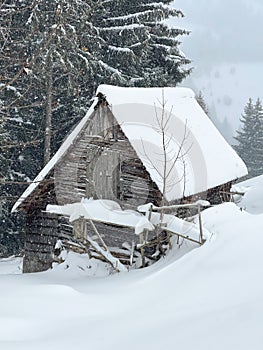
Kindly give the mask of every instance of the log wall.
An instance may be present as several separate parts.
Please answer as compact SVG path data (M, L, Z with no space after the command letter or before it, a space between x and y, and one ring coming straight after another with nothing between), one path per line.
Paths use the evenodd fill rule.
M36 272L46 270L51 267L53 259L53 254L54 246L57 240L58 234L58 219L57 215L49 214L43 211L48 203L52 203L56 204L56 201L52 173L49 178L44 180L38 187L30 201L27 200L26 205L27 216L26 217L26 221L25 252L23 262L23 272Z
M58 225L58 219L57 215L53 215L45 213L39 211L32 215L27 217L26 230L25 253L23 264L23 272L37 272L46 270L50 268L53 260L53 253L55 244L58 238L58 233L57 229Z
M23 272L31 272L42 271L50 268L53 260L54 247L57 239L71 239L73 235L72 226L67 219L43 212L48 204L56 204L61 205L78 202L84 197L98 199L111 199L117 201L123 209L136 209L138 205L150 202L160 206L162 197L156 185L151 179L148 173L128 140L117 123L108 106L103 105L96 109L65 155L55 167L54 174L50 174L50 178L44 180L30 198L25 201L24 207L27 212L25 254ZM96 227L109 247L122 247L123 243L138 243L138 238L131 229L109 225L101 223L96 223ZM222 202L222 195L220 191L230 191L230 183L204 193L204 199L208 199L212 203ZM152 232L149 239L153 238ZM89 226L90 235L92 231Z
M110 110L107 106L96 109L84 128L66 154L55 167L54 172L50 174L50 178L43 181L30 199L24 204L27 214L25 252L23 267L23 272L33 272L42 271L50 268L53 260L54 247L58 239L73 239L72 225L66 219L44 212L47 204L55 204L62 205L79 201L84 197L111 199L119 202L123 209L128 208L136 209L138 205L150 201L157 205L161 198L158 188L151 180L149 175L128 140L119 127ZM131 229L99 223L95 224L108 246L121 248L124 242L131 243L138 243L138 238ZM89 231L93 235L90 226Z
M95 110L89 121L80 134L74 144L63 159L56 165L55 172L55 188L57 201L59 205L76 202L80 201L83 197L98 199L111 199L117 201L124 208L130 208L135 209L140 205L150 201L157 205L161 202L161 195L156 185L151 179L149 175L126 136L124 135L111 112L108 106L104 106Z

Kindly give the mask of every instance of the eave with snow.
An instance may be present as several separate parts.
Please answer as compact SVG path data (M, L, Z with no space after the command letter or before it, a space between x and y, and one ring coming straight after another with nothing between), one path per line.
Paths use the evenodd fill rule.
M21 210L27 211L29 230L27 244L36 239L39 231L37 227L42 226L42 235L51 235L45 232L45 227L52 228L53 232L57 231L56 237L65 235L63 226L54 213L51 220L45 212L47 205L65 205L80 202L82 198L106 199L116 201L124 209L136 209L138 205L150 202L155 204L180 202L182 200L190 201L192 197L208 199L211 203L220 201L220 191L226 192L230 189L231 183L247 174L246 166L218 131L197 102L193 92L186 88L124 88L106 85L100 85L97 91L97 96L86 115L67 138L57 152L22 195L14 206L12 211ZM128 238L124 235L119 241L124 241ZM39 224L50 220L49 224Z

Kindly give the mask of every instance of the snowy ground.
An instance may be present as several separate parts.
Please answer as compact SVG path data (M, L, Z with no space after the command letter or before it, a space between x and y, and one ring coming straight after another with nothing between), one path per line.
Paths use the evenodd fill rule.
M239 207L253 214L258 214L263 213L263 175L262 175L247 180L234 185L233 190L238 192L240 193L244 193L244 196L236 196L236 202Z
M263 283L262 279L263 259L263 214L251 214L231 203L228 203L205 210L202 215L205 228L211 232L211 238L200 248L196 249L186 244L149 268L111 275L103 263L98 264L84 256L70 255L67 262L48 272L24 275L20 273L21 258L0 259L0 349L6 350L83 349L104 350L164 349L197 350L261 350L263 341L262 325L263 321Z

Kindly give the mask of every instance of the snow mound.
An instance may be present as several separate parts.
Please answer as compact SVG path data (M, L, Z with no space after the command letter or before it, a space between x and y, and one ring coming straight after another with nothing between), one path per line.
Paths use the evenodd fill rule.
M262 277L263 257L262 251L263 243L263 214L253 215L242 210L233 203L226 203L202 211L203 225L214 234L202 247L195 249L176 260L175 251L148 268L103 277L103 266L101 266L101 278L94 278L88 275L94 267L89 268L90 261L84 256L80 258L73 255L68 256L68 267L62 264L47 272L18 276L0 275L0 343L5 350L17 350L18 346L20 350L72 349L77 347L81 349L88 344L90 348L97 349L120 350L149 349L153 350L178 348L184 350L220 350L225 349L262 350L263 305L262 301L263 287Z
M83 277L104 277L109 275L113 271L109 264L93 258L91 260L87 254L80 254L72 252L68 252L62 257L65 259L63 263L59 264L57 263L53 263L52 269L47 272L48 275L51 274L59 277L61 274L65 276L76 278Z
M258 176L245 181L239 183L234 185L231 190L242 193L245 193L244 196L235 196L235 199L238 206L243 209L250 213L254 214L258 214L263 213L263 175Z
M8 258L4 258L0 259L0 275L11 274L21 274L22 272L22 262L23 258L22 257L18 257L12 256Z
M144 229L153 230L154 226L149 222L145 216L132 210L122 210L119 204L114 201L108 200L104 200L82 199L82 201L77 203L67 204L62 206L56 205L47 205L46 211L50 213L55 213L60 215L64 215L69 217L70 223L82 217L86 219L90 219L96 221L110 223L114 225L119 225L134 228L136 234L142 233Z

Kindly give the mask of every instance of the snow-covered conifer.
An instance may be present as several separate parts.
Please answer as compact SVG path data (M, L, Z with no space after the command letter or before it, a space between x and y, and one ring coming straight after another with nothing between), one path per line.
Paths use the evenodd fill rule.
M1 73L0 89L1 111L7 118L8 122L5 126L10 136L9 143L18 146L8 148L8 158L11 163L11 168L5 172L16 181L24 181L32 178L43 166L45 129L49 130L51 142L51 156L57 149L68 132L84 115L98 85L104 83L126 86L174 86L189 74L188 61L179 49L179 37L188 33L184 30L168 27L164 22L170 17L181 17L182 13L170 7L171 0L156 1L142 0L109 0L105 1L85 0L55 0L51 1L41 0L9 0L1 4L0 11L1 30L0 35L0 43L1 53L0 57ZM13 197L24 189L22 185L8 185ZM46 125L47 115L51 121L51 128Z
M259 98L254 105L251 97L244 109L244 112L240 120L242 124L241 129L237 131L237 135L235 138L238 143L235 147L235 149L237 152L245 162L248 168L250 178L251 177L263 174L263 111L262 104Z
M179 37L188 33L187 31L170 27L164 22L169 18L183 16L182 12L174 9L170 7L171 0L153 2L148 0L134 1L121 0L117 1L109 1L105 2L104 15L98 24L99 33L103 40L102 45L102 49L103 59L106 64L117 71L112 70L112 79L123 85L132 86L174 86L185 78L190 73L190 69L185 66L190 62L179 49L180 42Z

